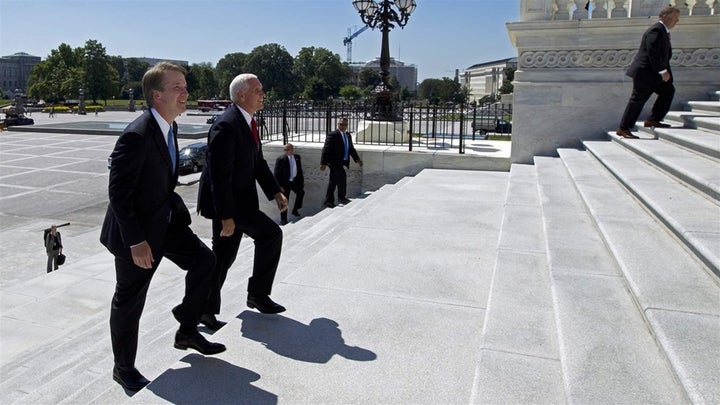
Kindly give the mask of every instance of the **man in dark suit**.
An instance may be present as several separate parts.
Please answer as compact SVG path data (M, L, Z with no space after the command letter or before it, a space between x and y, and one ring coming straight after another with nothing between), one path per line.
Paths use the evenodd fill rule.
M221 303L221 290L228 272L236 257L243 233L254 239L255 245L253 271L248 284L247 305L264 313L279 313L285 311L284 307L271 300L270 295L282 249L282 232L279 226L260 210L256 182L260 185L268 200L275 199L280 212L287 210L287 201L264 158L257 128L253 115L263 107L264 93L261 83L254 74L240 74L230 83L229 92L233 103L218 117L209 130L206 162L200 180L197 209L201 215L212 220L213 237L212 247L217 259L218 279L210 297L210 303L200 321L211 329L218 329L226 323L217 320L215 314L219 314Z
M658 22L651 26L643 35L639 49L626 73L629 77L633 77L633 89L616 134L625 138L639 138L630 132L640 115L645 104L652 94L656 92L658 96L652 108L650 116L644 121L644 127L653 127L666 128L670 126L661 122L670 109L675 91L670 64L672 53L670 38L670 30L679 22L680 10L670 5L661 10Z
M332 208L335 206L334 199L335 188L337 187L338 193L338 202L342 204L347 204L351 201L346 197L347 181L345 168L349 168L349 158L352 157L354 161L362 167L363 163L353 145L351 137L347 130L349 120L345 117L341 117L336 130L327 135L321 155L321 163L320 170L323 172L328 165L330 169L329 181L324 204L327 207Z
M146 72L142 81L144 95L150 109L129 124L118 139L111 155L109 181L109 203L99 240L115 256L116 286L110 313L110 328L114 360L113 379L128 390L137 391L150 382L134 367L137 350L139 323L151 280L162 258L166 257L187 272L183 300L171 311L180 325L175 337L175 347L184 350L190 347L205 355L220 353L226 349L222 344L208 342L196 329L216 278L214 255L190 229L190 214L182 199L174 190L178 180L177 131L176 117L185 111L188 95L184 68L168 62L161 62Z
M276 180L280 186L283 194L289 201L290 191L294 192L296 195L292 213L296 217L300 216L299 210L302 206L304 195L304 178L301 161L301 156L294 153L294 147L291 143L287 143L284 147L285 154L277 158L274 167L274 175ZM288 224L287 211L281 212L281 224Z

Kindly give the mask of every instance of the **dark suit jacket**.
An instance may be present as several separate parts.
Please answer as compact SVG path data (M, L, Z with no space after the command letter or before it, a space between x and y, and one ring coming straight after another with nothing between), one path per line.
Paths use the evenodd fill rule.
M344 144L340 130L335 130L327 135L321 155L321 165L337 165L341 164L349 168L349 159L344 161ZM346 133L349 146L349 156L351 156L355 162L359 162L359 156L354 148L350 134Z
M290 164L288 155L284 154L277 158L273 172L277 182L283 189L288 190L290 183L289 179L290 177ZM304 185L304 178L301 161L301 157L297 154L293 154L296 162L297 172L294 181L295 184L300 186Z
M672 54L672 50L670 40L670 36L667 32L665 27L662 23L658 22L649 28L643 35L639 49L632 62L626 71L627 76L639 79L646 79L650 81L661 81L661 77L658 72L666 69L670 72L670 61Z
M178 180L177 167L173 170L168 152L167 143L158 123L149 109L129 124L118 139L111 155L111 165L109 179L109 204L101 232L100 240L115 256L124 256L132 260L129 247L145 241L149 243L155 257L162 256L164 241L169 227L177 226L182 227L190 224L190 215L181 197L174 190ZM177 125L173 122L173 130L177 135ZM177 140L175 136L175 149L177 154Z
M233 218L238 222L244 212L251 212L259 210L259 205L256 180L270 201L280 189L262 153L262 144L256 145L251 128L236 105L231 105L225 111L212 125L208 134L208 148L205 165L201 176L198 197L198 211L202 216L212 219L222 219Z

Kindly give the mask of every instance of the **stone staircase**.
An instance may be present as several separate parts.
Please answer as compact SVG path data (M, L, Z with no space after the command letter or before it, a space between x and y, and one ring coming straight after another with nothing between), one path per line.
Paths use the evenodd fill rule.
M210 340L226 343L229 351L210 358L171 347L176 326L169 311L181 298L184 274L168 261L161 263L150 289L142 321L137 367L153 382L132 397L111 380L112 357L108 329L109 302L115 281L110 254L94 254L47 275L14 284L2 293L31 296L34 300L3 305L3 322L14 319L38 319L57 334L7 358L0 365L0 395L7 404L208 403L455 403L720 404L720 123L720 93L714 92L712 102L689 102L690 110L667 115L672 128L639 131L641 139L627 140L608 133L608 141L584 141L584 150L560 149L557 157L536 157L533 165L513 165L509 173L460 170L427 170L356 198L349 205L323 211L285 226L282 258L272 297L289 308L278 316L261 316L243 306L253 253L252 241L244 240L224 287L221 319L230 323L215 334L201 327ZM33 340L32 330L22 328L12 338Z
M639 140L626 140L609 132L607 141L585 141L585 150L560 149L558 158L536 157L533 165L513 165L483 335L484 339L478 375L482 376L473 403L685 403L708 404L720 402L720 257L720 100L720 92L713 92L713 102L689 102L690 111L672 112L667 119L674 127L666 129L644 129Z

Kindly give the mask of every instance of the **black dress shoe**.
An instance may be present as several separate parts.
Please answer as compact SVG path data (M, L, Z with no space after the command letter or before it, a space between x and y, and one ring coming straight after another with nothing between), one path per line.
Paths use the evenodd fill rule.
M341 198L343 199L339 199L339 203L346 205L350 203L352 201L346 198Z
M298 210L294 210L293 212L292 210L292 215L298 217L302 216L301 215Z
M646 120L643 124L645 128L646 127L666 128L670 128L672 126L671 125L659 122L659 121Z
M123 371L114 366L113 371L113 379L117 382L124 388L130 391L138 391L150 383L150 381L143 376L138 370L134 368L130 371Z
M269 296L260 296L256 297L248 294L247 301L247 306L251 308L255 308L262 313L269 314L275 314L283 312L287 309L286 308L276 303L269 298Z
M214 314L203 314L200 318L200 323L202 324L211 330L216 331L222 328L222 327L228 323L221 321L217 320Z
M181 350L185 350L189 348L193 349L205 355L211 355L220 353L225 351L226 347L219 343L213 343L206 340L199 332L195 331L189 334L185 334L178 331L175 336L175 340L174 347Z
M324 206L328 208L334 208L335 206L335 204L330 202L326 202L325 204L324 202Z
M617 135L624 138L631 139L639 139L639 137L634 135L627 129L620 128L616 131L616 135Z

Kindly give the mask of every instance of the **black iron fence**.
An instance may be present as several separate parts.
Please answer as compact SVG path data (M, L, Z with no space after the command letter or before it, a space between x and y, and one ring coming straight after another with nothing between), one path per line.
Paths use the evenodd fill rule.
M493 103L482 105L447 106L408 104L399 105L397 121L391 122L373 120L374 105L367 103L335 102L314 103L282 101L284 102L266 102L264 108L258 112L262 139L286 142L324 142L326 134L335 129L339 118L348 117L350 130L354 135L354 143L368 145L381 145L404 146L410 151L419 147L431 149L458 149L459 153L464 153L464 141L468 139L485 139L489 136L498 137L509 140L512 132L512 104Z

